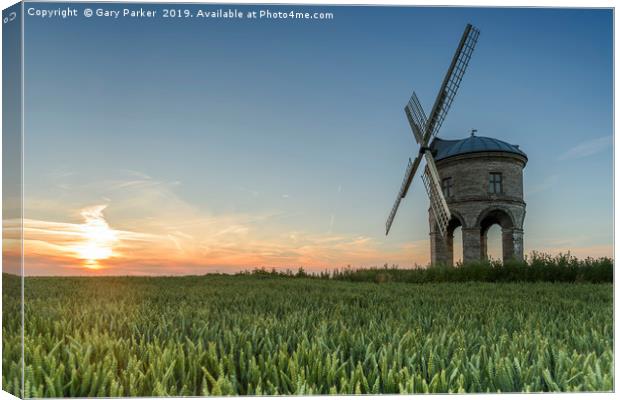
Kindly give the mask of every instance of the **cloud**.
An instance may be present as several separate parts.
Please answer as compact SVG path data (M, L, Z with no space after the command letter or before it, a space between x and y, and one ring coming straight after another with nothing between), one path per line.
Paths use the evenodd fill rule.
M26 273L30 275L121 274L157 275L168 274L199 274L212 271L231 272L258 267L279 268L295 268L301 266L309 270L320 270L346 266L376 266L388 262L403 266L412 265L423 252L412 255L412 249L359 234L334 234L330 232L314 232L284 221L289 215L276 210L251 213L225 212L213 213L207 206L195 207L175 194L176 184L157 180L143 174L131 173L118 178L97 182L88 182L74 188L82 204L76 207L76 195L68 206L60 201L30 198L26 215L32 218L25 220ZM98 269L89 271L87 263L97 262Z
M250 188L243 186L236 186L237 189L252 196L253 197L257 197L260 195L260 191L256 190L257 189Z
M144 275L157 274L199 274L218 269L222 272L231 272L258 267L279 268L295 268L301 266L310 270L342 267L346 265L361 266L378 266L387 261L403 265L410 265L409 254L412 248L408 245L391 249L382 249L380 243L370 237L350 235L326 235L303 232L285 232L275 235L262 236L260 229L247 218L228 216L220 218L207 218L193 221L194 228L186 231L155 230L140 232L114 229L113 224L103 237L85 235L92 221L81 224L35 220L24 220L24 246L26 253L26 275L39 275L112 274L135 274ZM108 226L104 219L96 218L97 224ZM90 269L94 260L97 264L96 272Z
M335 215L333 213L330 215L330 219L328 231L330 234L332 233L335 220Z
M530 196L547 190L554 187L553 186L559 182L559 175L553 174L554 175L549 175L544 178L542 182L532 185L528 185L528 189L526 191L526 196Z
M429 259L429 243L427 239L396 243L381 236L374 237L351 232L325 231L325 225L317 224L314 230L295 221L291 214L272 209L251 213L210 211L207 198L199 208L187 202L176 193L178 183L161 181L139 173L132 173L102 181L75 182L74 187L65 197L28 198L24 223L25 270L27 275L153 275L202 274L210 272L233 272L260 267L282 269L303 267L307 270L314 271L350 266L354 268L397 264L402 268L427 264ZM612 245L581 247L587 238L574 237L572 241L555 241L539 242L537 249L555 254L568 251L577 256L591 256L612 255ZM5 261L8 269L19 271L20 220L5 220L4 228ZM329 214L329 228L334 227L335 215ZM551 175L542 182L548 184L556 179ZM92 269L94 261L99 268Z
M601 137L585 141L578 144L559 156L558 159L563 160L578 159L588 157L596 154L608 148L611 148L612 142L612 136L610 135Z

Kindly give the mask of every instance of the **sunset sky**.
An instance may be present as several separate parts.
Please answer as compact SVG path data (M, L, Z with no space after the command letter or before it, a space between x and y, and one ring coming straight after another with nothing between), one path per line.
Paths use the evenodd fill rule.
M246 21L55 19L26 18L25 89L25 270L27 275L125 274L195 274L236 271L256 267L322 270L326 268L375 266L387 263L408 267L429 262L427 198L419 176L402 205L389 237L384 236L384 224L402 180L408 157L415 156L416 146L402 109L414 88L428 113L466 22L471 22L481 30L480 40L460 90L439 136L463 139L473 127L480 134L520 145L530 158L523 177L527 215L525 221L525 251L570 252L578 256L612 256L612 13L608 10L383 8L315 7L336 14L333 21ZM499 227L491 232L492 255L499 255ZM275 11L298 8L268 6Z

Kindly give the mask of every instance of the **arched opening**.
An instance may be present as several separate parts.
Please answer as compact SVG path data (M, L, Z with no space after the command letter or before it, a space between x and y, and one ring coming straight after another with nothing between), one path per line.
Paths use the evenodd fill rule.
M487 229L486 238L486 258L490 260L501 260L503 256L502 249L502 241L501 239L502 235L501 228L498 224L494 224Z
M458 216L454 215L453 216L448 225L446 234L447 256L447 261L449 265L454 265L462 260L463 256L462 237L461 227L462 223Z
M456 265L463 262L463 245L462 230L460 225L454 229L453 234L453 265Z
M512 232L513 232L514 224L512 218L505 210L495 209L483 213L479 222L481 238L481 259L500 259L504 261L513 257L514 247Z

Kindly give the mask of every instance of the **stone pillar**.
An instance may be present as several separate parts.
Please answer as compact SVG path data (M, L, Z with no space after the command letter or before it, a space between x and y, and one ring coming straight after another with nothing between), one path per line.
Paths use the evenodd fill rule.
M431 252L431 264L435 265L440 263L445 264L451 265L452 261L452 247L448 245L444 239L439 232L430 232Z
M439 264L452 265L453 259L453 238L444 238L441 234L436 223L432 209L429 208L429 222L431 253L431 264L434 265Z
M523 236L524 232L523 229L515 229L517 228L513 229L514 258L519 261L522 261L524 258L524 251Z
M512 259L519 260L523 260L523 230L516 228L502 228L502 239L503 261L505 262Z
M465 263L475 261L479 261L481 257L482 252L481 237L482 237L480 227L468 228L462 227L463 247L463 262Z
M453 244L454 238L453 234L447 233L447 235L444 239L446 252L445 264L451 266L453 265L454 261L454 257L453 253L454 251Z

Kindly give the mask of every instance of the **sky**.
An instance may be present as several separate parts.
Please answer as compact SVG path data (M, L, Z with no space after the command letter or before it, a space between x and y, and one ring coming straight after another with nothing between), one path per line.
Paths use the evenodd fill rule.
M400 186L408 160L418 150L402 109L414 89L428 114L466 22L479 28L482 33L465 77L439 136L448 139L465 138L473 127L479 134L518 144L530 159L523 173L526 208L524 251L567 252L580 257L612 256L613 198L612 185L612 12L608 10L363 7L231 6L199 6L206 11L218 8L326 11L334 13L334 20L243 20L82 18L84 6L74 4L81 16L67 19L25 17L24 227L27 275L157 275L232 272L256 267L319 270L346 267L427 265L430 258L426 193L418 175L400 208L389 236L385 237L385 221ZM499 226L490 232L490 255L499 256ZM59 4L29 3L38 9L59 8ZM158 10L166 6L140 4L131 7ZM123 9L119 5L105 4L105 9Z

